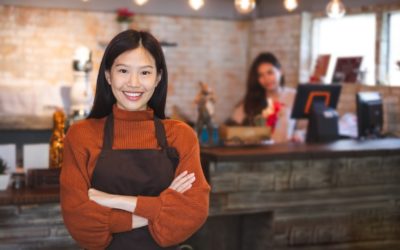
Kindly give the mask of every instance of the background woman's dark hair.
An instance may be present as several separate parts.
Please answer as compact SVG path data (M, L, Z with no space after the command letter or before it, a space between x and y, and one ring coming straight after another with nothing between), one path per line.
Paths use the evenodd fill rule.
M260 114L263 109L267 106L266 97L266 90L259 84L258 79L258 68L261 64L265 63L269 63L281 71L281 65L275 55L269 52L265 52L258 55L254 60L250 68L247 79L247 88L244 100L244 109L246 116L244 123L249 124L253 124L252 121L255 115ZM280 85L283 86L284 84L284 76L281 77Z
M165 108L168 84L168 75L164 55L157 39L147 32L132 30L127 30L120 33L112 39L106 49L102 59L98 75L94 103L88 118L101 118L109 115L112 111L112 107L116 100L112 92L111 86L108 83L105 76L105 72L112 69L111 67L118 56L126 51L135 49L142 46L152 55L155 61L158 74L161 74L161 79L148 103L149 107L154 110L154 114L161 119L165 119Z

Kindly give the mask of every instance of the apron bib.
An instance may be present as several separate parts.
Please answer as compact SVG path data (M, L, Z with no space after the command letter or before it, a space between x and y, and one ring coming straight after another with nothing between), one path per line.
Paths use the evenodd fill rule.
M113 194L133 196L157 196L163 191L169 187L173 180L176 167L179 161L177 151L173 148L168 147L164 127L160 119L154 116L155 134L159 145L161 149L124 149L114 150L112 149L114 133L114 123L113 114L111 113L106 120L104 131L103 147L98 159L92 177L91 186L96 189L108 193ZM114 250L122 250L126 249L133 250L156 250L161 249L176 250L177 246L165 248L159 246L151 236L147 226L125 232L113 234L113 239L107 249Z

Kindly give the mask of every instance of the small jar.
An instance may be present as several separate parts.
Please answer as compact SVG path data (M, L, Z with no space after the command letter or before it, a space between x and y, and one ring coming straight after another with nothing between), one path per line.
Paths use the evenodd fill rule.
M25 178L25 173L14 173L13 176L13 181L12 185L13 189L17 190L22 189L24 188L26 183Z

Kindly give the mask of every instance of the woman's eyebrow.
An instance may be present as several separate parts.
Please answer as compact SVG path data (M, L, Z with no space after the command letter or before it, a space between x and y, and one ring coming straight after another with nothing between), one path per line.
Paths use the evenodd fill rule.
M131 66L126 64L120 63L118 64L116 64L115 67L123 66L125 67L129 67ZM144 66L140 66L138 67L142 69L143 68L155 68L151 65L142 65Z
M149 65L143 65L145 66L140 66L140 68L155 68L153 66Z
M116 64L115 67L122 66L129 67L129 65L124 64L120 63L118 64Z

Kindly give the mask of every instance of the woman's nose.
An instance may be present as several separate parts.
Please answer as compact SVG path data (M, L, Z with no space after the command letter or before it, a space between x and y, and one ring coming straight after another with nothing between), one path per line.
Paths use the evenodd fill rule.
M137 73L132 73L128 81L128 85L131 86L136 87L134 86L138 86L140 85L139 76Z

